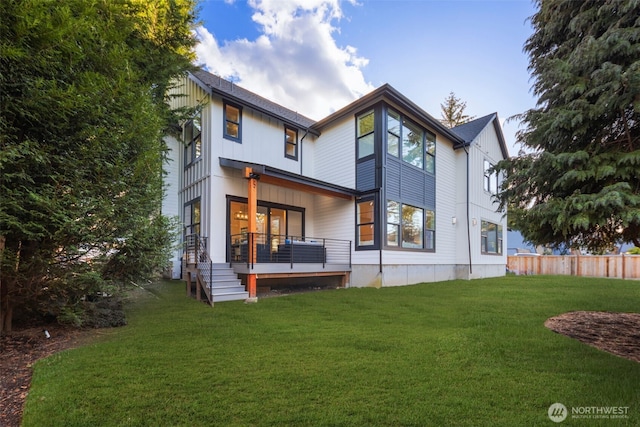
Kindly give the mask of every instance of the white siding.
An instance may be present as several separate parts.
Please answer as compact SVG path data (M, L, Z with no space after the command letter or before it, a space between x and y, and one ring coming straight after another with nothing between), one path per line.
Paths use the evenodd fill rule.
M294 173L300 173L300 162L289 158L285 157L284 123L269 116L260 113L246 107L242 109L241 128L241 143L224 138L224 104L222 98L215 98L211 104L212 108L211 120L212 124L212 133L211 137L216 151L214 157L217 162L219 157L266 165ZM298 143L305 133L298 131Z
M484 161L487 160L494 165L503 158L500 148L497 135L492 124L489 124L477 137L470 146L470 196L471 238L472 260L474 268L472 277L482 277L488 274L495 275L496 267L490 268L488 266L506 266L506 243L507 221L502 212L496 212L498 205L494 201L491 194L485 191L483 186L484 168ZM481 224L483 220L502 225L503 229L503 255L481 254ZM501 274L505 274L502 268Z
M314 166L311 176L318 179L348 188L355 188L355 165L356 161L355 146L355 124L353 117L346 117L328 129L323 129L322 135L318 139L315 144L314 155Z

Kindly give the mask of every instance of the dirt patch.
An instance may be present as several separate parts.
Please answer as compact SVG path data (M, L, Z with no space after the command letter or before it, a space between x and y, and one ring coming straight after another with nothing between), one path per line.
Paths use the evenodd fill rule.
M584 343L599 349L636 362L640 362L640 314L634 313L618 313L606 312L578 311L564 314L550 318L545 322L545 326L553 331L578 340Z

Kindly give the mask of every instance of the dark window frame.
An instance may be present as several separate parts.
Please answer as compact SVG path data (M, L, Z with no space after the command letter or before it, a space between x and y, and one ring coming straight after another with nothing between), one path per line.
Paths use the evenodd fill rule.
M298 134L298 130L292 127L285 125L284 128L284 151L285 157L294 160L298 161L299 145ZM294 136L294 142L289 142L287 131L293 132ZM289 154L288 148L292 146L294 153L293 155Z
M201 197L199 196L183 204L183 217L187 207L190 207L190 212L189 225L186 225L187 219L185 216L183 219L183 227L185 231L185 235L194 234L201 235L202 215L202 206ZM196 205L198 206L198 210L199 222L193 222L195 218L195 214L194 207Z
M198 110L195 116L184 124L183 129L183 137L185 144L184 166L186 167L194 163L202 157L202 111ZM197 118L199 123L199 132L194 135L194 129L198 128L194 124Z
M230 102L224 101L223 104L223 137L226 139L231 140L238 143L242 143L242 107L236 104ZM238 110L238 122L232 120L227 117L227 106ZM238 135L236 136L231 134L227 132L227 123L231 123L236 125L238 129Z
M481 220L481 253L486 255L503 256L504 230L501 224L500 224L485 220ZM488 225L492 225L495 226L495 243L496 251L489 250L489 243L494 240L489 240L489 234Z
M435 133L417 123L406 115L386 105L384 112L384 133L385 137L384 144L387 155L397 158L405 164L420 170L431 175L435 175L436 171L436 149L437 143ZM406 160L403 151L403 143L408 126L405 124L408 123L422 131L422 166L417 166ZM394 119L398 121L399 127L396 134L389 129L389 117L395 115ZM395 152L391 152L389 148L389 134L398 139Z
M436 253L436 219L435 221L436 210L430 207L418 206L391 199L387 199L385 206L385 231L384 236L385 238L384 245L386 249L408 251L431 252ZM403 220L403 207L406 206L422 210L422 247L413 247L403 246L403 236L405 224ZM398 223L389 222L388 211L388 207L390 202L397 204L398 208ZM389 225L391 224L397 228L397 244L391 246L388 241ZM433 212L433 228L427 228L427 212ZM432 233L433 248L427 247L427 237L428 233Z
M378 230L379 219L377 198L375 194L364 196L356 199L355 204L355 250L379 250L380 248L379 234ZM361 222L358 213L358 208L361 203L373 203L373 222ZM373 240L373 244L360 245L360 226L372 226Z
M376 118L376 108L370 108L361 113L356 114L355 120L356 132L355 131L356 139L356 159L358 162L376 156L376 147L375 132L377 119ZM364 117L372 114L373 118L373 123L371 127L371 131L366 133L360 134L359 124L359 120ZM361 155L360 150L361 141L369 137L372 139L371 144L373 148L372 152L365 155Z
M499 183L498 174L496 171L492 171L494 164L490 161L484 158L483 165L483 188L486 193L490 193L492 195L496 195L498 192Z

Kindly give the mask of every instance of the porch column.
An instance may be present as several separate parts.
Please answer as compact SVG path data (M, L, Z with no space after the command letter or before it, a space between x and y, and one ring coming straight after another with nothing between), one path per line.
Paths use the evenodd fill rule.
M256 221L257 211L257 190L259 175L254 173L251 167L245 167L244 173L244 177L248 179L248 234L249 238L248 243L248 261L252 264L256 262L257 256L257 245L256 241L257 225ZM248 274L247 279L247 285L249 296L248 301L256 301L256 274Z

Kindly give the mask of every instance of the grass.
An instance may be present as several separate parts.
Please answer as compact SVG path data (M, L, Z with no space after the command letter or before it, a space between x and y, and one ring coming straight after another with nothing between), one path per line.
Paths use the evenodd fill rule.
M256 305L239 302L218 303L213 309L185 296L182 282L162 282L153 289L159 297L129 306L129 326L113 330L91 345L58 354L37 363L24 413L23 426L260 426L264 425L327 426L447 426L521 426L554 425L547 416L548 406L557 401L568 407L603 406L629 407L627 420L568 419L561 425L637 425L640 421L640 364L616 357L547 330L542 323L549 317L569 311L582 310L637 312L640 293L640 282L562 277L511 277L438 283L396 288L335 290L263 299Z

